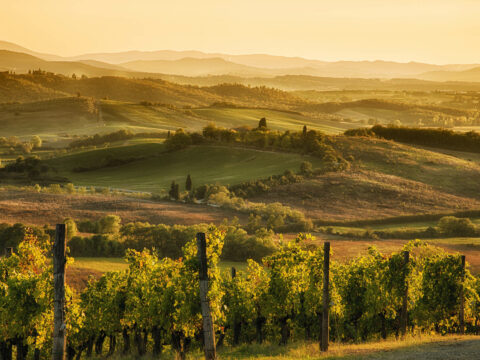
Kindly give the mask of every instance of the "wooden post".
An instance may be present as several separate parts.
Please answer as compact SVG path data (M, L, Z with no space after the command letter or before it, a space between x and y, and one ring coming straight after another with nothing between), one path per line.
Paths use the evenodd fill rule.
M205 233L197 233L197 254L199 262L199 271L200 293L201 308L203 321L204 344L205 358L207 360L212 360L216 359L215 337L208 296L208 270L206 250L206 238Z
M329 287L329 274L330 246L330 242L324 242L324 253L323 276L323 305L322 324L322 328L320 348L322 352L328 351L329 339L329 308L330 304Z
M464 302L465 304L463 285L464 287L465 273L465 267L466 259L465 255L462 255L461 258L462 278L461 288L460 293L460 299L459 320L459 330L460 334L464 334L465 333L464 312Z
M236 269L235 267L231 267L231 276L233 280L236 276Z
M400 318L401 323L400 328L402 337L404 337L406 334L408 322L408 280L406 279L405 278L403 300L401 316L401 320ZM405 251L404 254L404 267L407 268L409 263L409 251Z
M66 351L65 312L65 275L66 253L66 228L65 224L56 224L55 242L53 248L53 262L54 284L54 326L53 335L52 358L54 360L65 360Z

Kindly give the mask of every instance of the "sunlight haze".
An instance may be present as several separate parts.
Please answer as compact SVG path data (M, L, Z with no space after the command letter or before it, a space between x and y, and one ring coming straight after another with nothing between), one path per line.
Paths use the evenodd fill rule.
M110 52L132 50L196 50L237 54L265 53L277 55L296 56L324 60L391 60L404 62L415 61L434 63L475 63L480 61L480 52L476 45L480 36L478 21L480 13L480 2L469 0L446 1L442 0L413 1L369 0L338 0L334 1L304 0L293 1L279 0L248 0L238 1L220 0L192 1L182 0L171 2L148 0L131 1L121 0L82 1L58 0L31 1L25 0L4 0L0 17L0 39L16 43L36 51L54 53L67 56L93 52Z

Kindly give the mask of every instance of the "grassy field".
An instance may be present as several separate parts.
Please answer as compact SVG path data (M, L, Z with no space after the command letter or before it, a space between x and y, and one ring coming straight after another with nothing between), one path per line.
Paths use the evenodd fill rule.
M309 157L291 153L284 153L218 146L193 146L183 150L166 153L162 144L140 144L129 146L89 151L47 161L50 165L57 169L59 175L67 178L76 185L89 186L99 186L151 192L157 193L162 189L168 189L172 181L179 182L182 191L187 174L191 175L195 187L204 184L234 184L255 179L264 178L271 175L280 174L289 169L296 172L303 161L310 161L315 167L321 165L321 160L313 157ZM122 158L142 158L123 165L82 172L73 172L76 167L91 167L102 163L107 157Z
M251 359L272 360L322 359L357 360L383 359L388 360L412 360L416 359L433 360L465 360L476 359L480 350L480 336L472 336L449 335L445 336L421 334L414 336L409 336L402 340L389 339L382 341L375 341L358 344L351 344L331 343L328 352L322 354L319 350L319 344L315 342L297 342L283 346L268 344L259 345L257 344L241 345L233 348L227 347L216 350L219 359L227 360L240 359L247 360ZM204 354L197 349L186 355L188 359L200 360L204 358ZM165 359L171 359L175 356L168 348L160 358ZM134 360L135 356L114 356L113 360ZM146 356L147 360L154 359L150 356Z

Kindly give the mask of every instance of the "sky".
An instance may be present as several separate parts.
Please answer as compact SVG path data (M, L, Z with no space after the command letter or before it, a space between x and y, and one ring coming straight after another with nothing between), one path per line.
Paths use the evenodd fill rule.
M94 52L112 52L130 50L196 50L237 54L265 53L276 55L294 56L331 61L338 60L390 60L403 62L416 61L440 64L453 63L480 63L480 0L243 0L11 0L0 0L0 40L10 41L36 51L68 56Z

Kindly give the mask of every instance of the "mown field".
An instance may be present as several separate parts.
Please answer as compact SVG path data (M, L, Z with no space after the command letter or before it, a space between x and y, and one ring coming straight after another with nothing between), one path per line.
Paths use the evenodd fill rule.
M321 160L313 157L308 157L292 153L286 153L220 146L194 146L174 152L166 152L162 144L138 144L129 146L89 151L50 160L47 163L56 169L58 175L67 178L76 185L85 186L99 186L157 193L162 189L168 189L172 181L176 181L183 187L187 174L191 175L195 187L205 184L233 184L283 173L287 169L297 172L303 161L309 161L315 166L321 166ZM109 158L132 159L129 163L122 165L97 169L92 168ZM93 170L79 172L74 170L79 167L90 168Z

